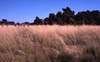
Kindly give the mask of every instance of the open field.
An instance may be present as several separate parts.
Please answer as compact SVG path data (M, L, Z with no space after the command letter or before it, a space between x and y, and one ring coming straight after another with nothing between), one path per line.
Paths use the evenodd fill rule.
M26 27L20 26L4 26L0 26L0 62L100 62L100 30L100 26L90 26L86 25L80 26L61 26L55 25L51 26L47 25L48 26L41 25L43 26L40 25L36 26L24 26Z

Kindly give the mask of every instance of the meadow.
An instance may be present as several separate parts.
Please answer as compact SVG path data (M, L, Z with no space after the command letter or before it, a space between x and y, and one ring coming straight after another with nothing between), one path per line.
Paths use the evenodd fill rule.
M55 25L49 26L51 25L43 25L25 26L12 26L8 25L10 26L0 26L0 62L100 62L100 30L100 26L84 25L79 26L67 25L63 26Z

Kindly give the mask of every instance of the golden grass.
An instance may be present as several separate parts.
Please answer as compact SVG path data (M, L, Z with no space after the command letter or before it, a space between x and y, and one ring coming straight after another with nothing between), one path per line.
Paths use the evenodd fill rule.
M74 54L76 56L81 56L83 53L84 49L91 47L100 47L100 26L89 26L85 25L81 26L61 26L55 25L51 26L47 25L48 26L41 25L43 26L40 25L36 26L28 26L30 27L26 26L25 27L21 26L7 26L9 27L5 26L0 26L0 62L57 62L57 55L58 55L62 52L68 52L70 54Z

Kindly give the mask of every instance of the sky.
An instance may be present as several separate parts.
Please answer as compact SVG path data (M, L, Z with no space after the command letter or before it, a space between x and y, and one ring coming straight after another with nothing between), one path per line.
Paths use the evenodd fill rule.
M35 17L37 16L42 19L43 19L49 16L50 13L54 13L55 14L59 11L63 12L62 11L62 8L70 7L71 9L71 10L75 11L76 14L78 12L81 11L91 10L89 11L95 10L99 10L100 12L100 0L0 0L0 20L5 19L9 20L10 21L18 22L22 23L27 21L28 22L34 22Z

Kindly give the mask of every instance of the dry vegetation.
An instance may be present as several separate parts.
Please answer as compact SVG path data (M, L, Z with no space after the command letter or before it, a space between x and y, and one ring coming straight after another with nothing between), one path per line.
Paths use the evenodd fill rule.
M0 62L100 62L100 30L100 26L85 26L87 25L79 26L60 26L56 25L52 26L46 25L48 26L42 26L38 25L40 26L24 26L26 27L18 26L4 26L0 26Z

